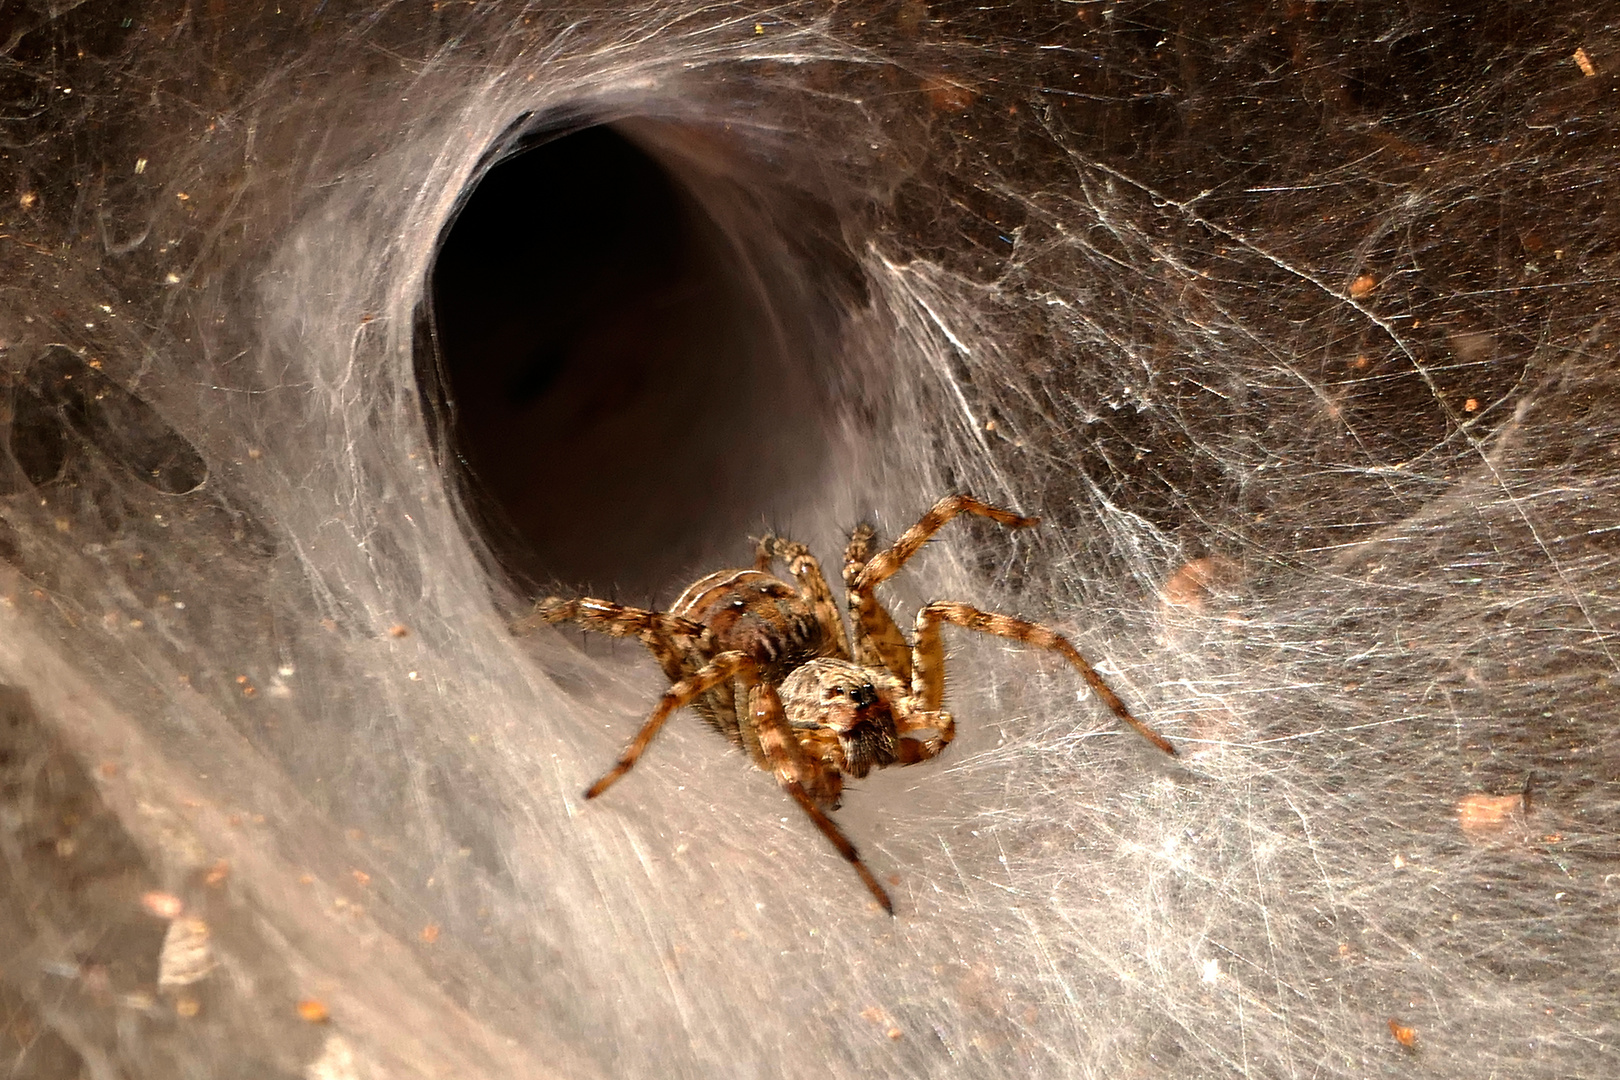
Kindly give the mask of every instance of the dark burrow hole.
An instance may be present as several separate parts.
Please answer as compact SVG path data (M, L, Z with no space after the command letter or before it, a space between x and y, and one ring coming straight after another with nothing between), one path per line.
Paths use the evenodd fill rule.
M825 271L782 222L801 215L743 163L716 150L712 136L645 125L590 126L520 135L475 182L443 237L430 274L431 309L417 343L425 400L477 529L507 573L531 589L587 587L639 602L667 595L707 561L747 564L749 541L824 479L830 456L829 381L823 371L841 304L805 301L839 292L813 283Z

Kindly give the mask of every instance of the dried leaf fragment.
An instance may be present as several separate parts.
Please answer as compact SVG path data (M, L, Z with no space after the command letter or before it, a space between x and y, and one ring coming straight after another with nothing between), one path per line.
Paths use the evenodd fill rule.
M1396 1041L1406 1049L1415 1049L1417 1034L1415 1028L1401 1024L1398 1019L1391 1017L1388 1021L1389 1030Z
M209 926L204 920L196 918L176 918L170 923L160 951L158 985L164 989L190 985L204 979L216 966L209 940L210 934Z

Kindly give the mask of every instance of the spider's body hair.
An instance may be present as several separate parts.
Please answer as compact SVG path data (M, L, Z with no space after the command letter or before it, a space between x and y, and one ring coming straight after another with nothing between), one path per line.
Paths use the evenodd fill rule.
M780 784L849 863L884 909L893 915L893 903L828 813L839 805L844 776L864 777L873 769L918 763L939 755L955 736L954 718L942 708L945 689L942 626L954 625L1056 652L1073 665L1115 714L1167 754L1176 753L1171 744L1137 720L1066 638L1047 627L950 601L931 602L918 613L913 640L908 641L874 591L901 568L938 529L963 512L1019 529L1038 522L961 494L943 498L889 548L877 550L874 529L862 524L850 538L843 571L851 623L847 633L818 561L803 545L774 536L759 541L754 569L721 570L687 587L668 612L645 611L594 598L542 600L516 630L544 623L574 622L607 635L640 638L673 684L613 768L586 791L594 799L631 769L671 714L690 705ZM785 563L797 587L767 573L777 559Z
M883 768L896 763L900 755L897 718L911 716L908 688L886 672L864 668L845 659L817 658L790 672L779 688L784 711L802 747L812 756L831 763L842 773L862 779L874 768Z

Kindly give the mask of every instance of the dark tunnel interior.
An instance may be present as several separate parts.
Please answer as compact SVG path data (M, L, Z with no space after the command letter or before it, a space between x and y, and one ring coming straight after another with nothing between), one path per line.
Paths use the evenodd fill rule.
M724 183L697 190L617 128L600 124L564 133L498 161L476 180L441 243L431 274L435 367L449 456L459 464L472 522L507 573L528 586L584 586L649 599L717 546L735 545L767 515L784 476L811 477L825 454L815 415L820 397L782 326L795 317L752 270L742 233L764 228L733 213L723 227L710 209L741 206Z

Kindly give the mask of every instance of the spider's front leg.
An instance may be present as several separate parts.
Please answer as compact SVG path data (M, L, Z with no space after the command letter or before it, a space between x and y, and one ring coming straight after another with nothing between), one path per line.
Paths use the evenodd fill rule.
M951 713L936 709L932 711L916 710L896 712L896 732L900 737L897 741L897 764L909 765L936 758L955 738L955 722ZM927 738L916 738L915 732L932 731L933 735Z
M926 605L918 614L916 625L916 644L913 651L913 702L923 710L938 710L944 700L944 655L941 626L947 623L1013 640L1059 653L1074 667L1114 714L1156 747L1172 757L1178 753L1171 743L1136 718L1092 666L1065 637L1048 627L1009 616L985 611L961 603L938 601Z
M757 661L742 652L724 652L699 670L670 687L613 767L585 791L585 799L597 798L631 769L672 713L720 685L737 679L746 688L751 718L766 765L776 776L781 787L796 801L820 831L852 866L879 903L892 915L894 904L861 859L854 845L818 804L835 799L841 778L805 756L786 719L776 688L762 681Z
M1040 519L1023 516L961 493L943 498L887 549L874 553L875 532L868 524L856 528L847 547L843 575L854 628L854 658L858 664L884 667L906 682L913 678L911 651L890 614L876 598L875 587L895 574L942 527L963 513L990 519L1011 528L1033 527Z
M783 788L795 801L834 847L851 865L873 896L890 915L895 915L892 900L861 858L855 846L823 809L822 805L835 805L843 778L835 769L804 753L788 721L777 689L769 684L759 684L750 694L753 721L759 736L760 746Z

